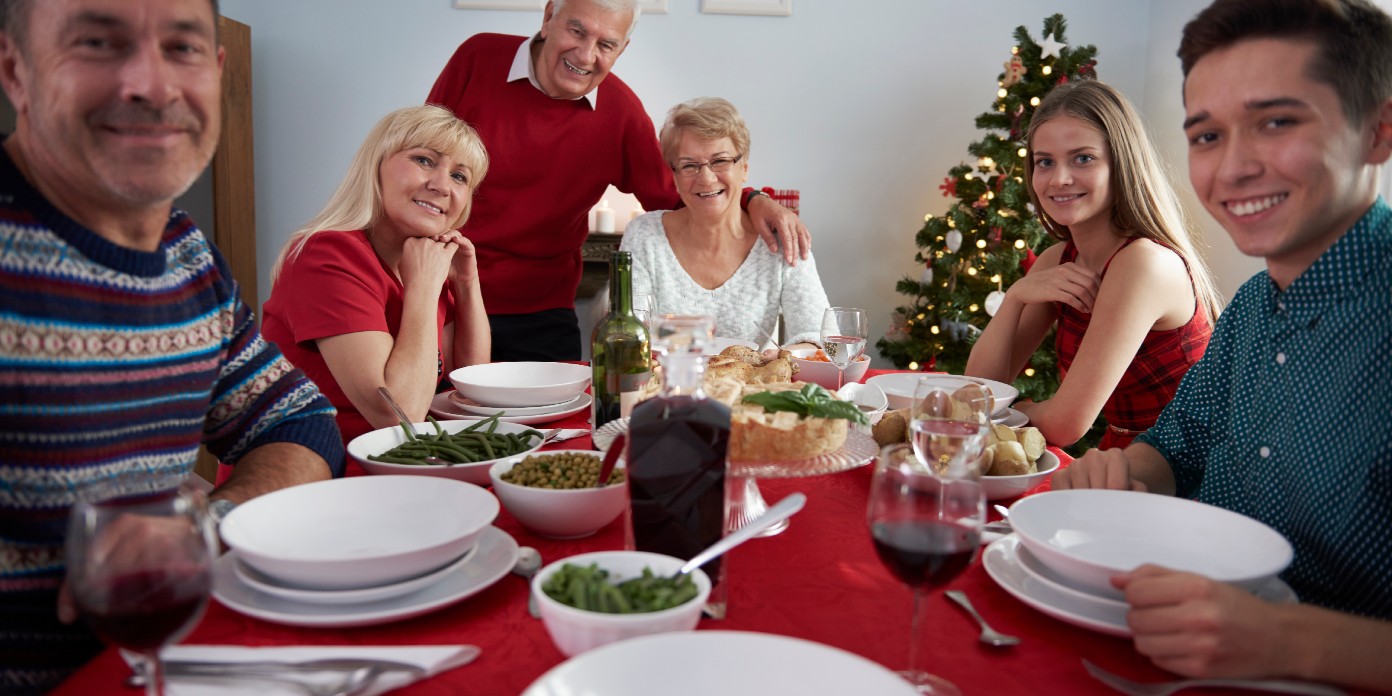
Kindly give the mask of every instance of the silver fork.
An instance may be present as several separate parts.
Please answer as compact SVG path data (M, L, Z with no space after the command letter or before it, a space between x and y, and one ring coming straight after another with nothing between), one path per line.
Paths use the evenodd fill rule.
M1348 696L1346 691L1328 685L1304 681L1269 679L1225 679L1219 678L1174 680L1165 682L1136 682L1106 671L1083 658L1082 663L1092 677L1120 692L1133 696L1167 696L1188 688L1204 687L1241 689L1308 696Z
M591 431L582 428L572 429L553 428L543 432L543 444L571 439L582 436L589 433Z

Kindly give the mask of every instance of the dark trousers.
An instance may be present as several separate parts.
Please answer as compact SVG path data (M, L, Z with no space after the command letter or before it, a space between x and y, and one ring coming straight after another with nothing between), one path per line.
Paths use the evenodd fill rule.
M581 357L581 337L576 314L572 308L561 308L526 314L500 315L488 315L492 337L492 362L514 361L579 361Z

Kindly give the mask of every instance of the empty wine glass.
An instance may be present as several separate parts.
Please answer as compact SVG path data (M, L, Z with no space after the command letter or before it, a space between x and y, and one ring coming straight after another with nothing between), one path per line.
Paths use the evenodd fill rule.
M920 662L925 628L923 617L924 596L929 590L943 586L968 567L976 555L985 515L985 495L975 467L949 467L940 473L936 468L921 465L910 446L900 443L887 446L881 450L873 475L867 511L867 520L875 548L883 564L913 591L913 608L908 669L899 673L922 694L956 695L961 693L951 682L922 670Z
M632 307L634 315L644 326L651 338L652 328L651 320L655 300L653 295L646 293L635 293L632 297Z
M831 307L824 312L821 328L822 348L827 357L838 369L837 390L842 386L844 370L862 355L868 336L867 320L865 310L857 308Z
M178 486L184 478L134 473L80 488L70 514L66 547L67 585L77 609L88 625L104 641L139 655L145 663L146 694L156 696L164 692L164 671L158 654L162 647L181 638L194 625L206 607L211 589L215 536L201 492Z

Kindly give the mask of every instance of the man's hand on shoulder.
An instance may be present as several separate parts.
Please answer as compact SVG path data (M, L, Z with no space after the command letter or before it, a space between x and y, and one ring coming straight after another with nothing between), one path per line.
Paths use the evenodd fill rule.
M755 195L746 208L760 236L772 252L778 253L781 248L785 261L790 265L795 265L799 259L806 259L810 255L811 247L810 233L802 222L799 216L766 195Z

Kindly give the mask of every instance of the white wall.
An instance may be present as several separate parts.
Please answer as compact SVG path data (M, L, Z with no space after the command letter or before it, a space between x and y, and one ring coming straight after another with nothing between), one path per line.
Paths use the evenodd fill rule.
M884 334L892 309L905 299L892 289L898 277L918 274L913 239L926 212L941 213L949 203L937 189L950 167L970 158L965 146L983 136L973 118L990 108L1002 64L1010 55L1014 27L1024 24L1038 41L1044 17L1058 11L1067 17L1069 41L1097 45L1100 76L1130 96L1151 122L1152 132L1176 172L1177 187L1192 199L1185 172L1178 61L1174 56L1181 27L1207 0L1055 0L983 0L974 4L941 0L796 0L791 18L700 14L696 0L669 0L667 15L645 15L615 71L636 90L657 123L671 105L699 95L722 95L738 105L752 130L751 183L801 189L803 217L812 231L822 277L832 303L870 308L872 337ZM476 32L535 33L540 12L455 10L449 0L221 0L224 14L251 26L253 43L258 247L262 301L270 291L269 268L289 232L312 216L329 196L368 129L387 111L421 101L457 44ZM1261 265L1240 255L1199 205L1191 213L1204 227L1220 285L1228 294Z

